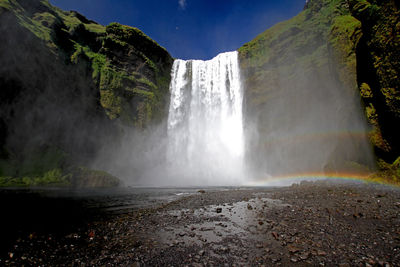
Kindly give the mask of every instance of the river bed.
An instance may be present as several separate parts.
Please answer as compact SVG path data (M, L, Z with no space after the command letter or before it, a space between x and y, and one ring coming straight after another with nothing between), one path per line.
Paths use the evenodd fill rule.
M20 198L20 204L9 204L8 211L13 207L14 213L4 213L10 221L1 235L9 237L3 244L0 265L86 266L280 266L400 266L400 191L392 187L360 183L335 183L324 181L298 183L287 187L239 188L128 188L109 191L83 191L67 192L62 190L6 191L1 193L3 200L6 195L9 200ZM6 206L2 200L3 212Z

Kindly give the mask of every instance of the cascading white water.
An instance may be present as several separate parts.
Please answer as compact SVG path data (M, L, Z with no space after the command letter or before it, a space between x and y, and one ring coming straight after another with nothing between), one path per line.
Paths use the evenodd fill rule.
M243 92L240 80L240 73L237 52L223 53L208 61L194 60L187 61L183 60L175 60L173 65L170 89L171 96L168 120L168 137L167 158L169 165L170 174L182 184L191 185L227 185L240 184L244 179L243 167L244 169L244 146L242 112Z

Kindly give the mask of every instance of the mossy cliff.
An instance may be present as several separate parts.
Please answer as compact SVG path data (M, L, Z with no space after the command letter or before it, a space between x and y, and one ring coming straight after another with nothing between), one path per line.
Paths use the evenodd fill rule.
M287 174L312 171L330 172L341 171L361 172L373 170L376 161L382 175L392 180L400 179L400 128L399 63L400 25L397 1L357 0L309 0L301 13L292 19L275 25L238 50L245 89L245 120L248 156L257 168L270 174ZM115 23L106 26L100 25L73 11L66 12L52 6L45 0L0 0L0 88L0 185L74 184L79 186L117 183L115 178L104 173L86 168L104 144L121 139L125 127L144 129L166 117L170 72L173 60L167 51L137 29ZM370 157L371 142L376 158Z
M360 91L365 107L367 118L373 129L370 133L370 138L374 146L375 153L378 158L378 164L384 175L392 179L400 179L400 78L400 14L398 2L393 0L383 1L379 1L371 0L367 1L355 0L349 0L351 14L361 22L362 37L357 45L357 80Z
M245 96L245 112L249 137L249 150L257 151L255 157L258 167L263 167L267 170L276 169L284 170L288 173L293 172L313 170L319 165L325 163L324 171L351 171L356 172L374 168L370 158L364 156L369 150L361 133L367 130L369 139L374 146L378 162L392 163L400 154L398 150L399 140L399 82L397 78L399 67L399 19L398 8L394 1L310 0L300 14L292 19L276 25L239 49L240 59L246 89ZM345 129L345 131L332 133L330 129ZM365 120L369 121L369 126L365 127ZM281 100L284 94L286 101ZM359 110L360 105L364 110Z
M64 184L66 177L69 182L81 185L79 172L88 174L89 170L75 166L82 165L89 165L102 145L122 134L122 127L130 127L143 128L160 120L165 116L171 67L173 60L166 50L153 41L138 29L114 23L104 27L73 11L65 12L51 5L45 0L0 0L0 35L2 39L0 46L0 146L0 176L5 184L11 183L11 179L21 179L25 176L25 184L41 184L41 178ZM91 176L98 176L101 181L106 176L93 172Z

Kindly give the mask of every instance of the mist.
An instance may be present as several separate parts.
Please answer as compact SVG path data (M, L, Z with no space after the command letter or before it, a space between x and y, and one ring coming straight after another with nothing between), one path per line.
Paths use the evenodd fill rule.
M161 124L149 127L144 132L132 129L125 129L124 137L115 145L105 147L101 156L96 161L93 167L104 169L123 179L125 185L138 186L210 186L233 185L255 185L268 181L273 185L287 185L289 180L279 182L279 176L329 176L333 174L342 175L366 175L375 169L374 158L368 138L369 127L366 121L358 91L344 86L330 69L312 67L311 72L295 66L290 69L280 68L276 66L263 66L267 74L263 80L263 95L254 96L254 88L246 82L251 75L248 71L239 70L240 96L236 103L241 105L232 111L230 104L222 108L224 102L233 103L232 81L219 72L217 65L226 66L220 61L213 67L210 61L190 61L176 60L171 72L170 99L168 115ZM223 100L220 93L228 90L228 100ZM213 69L213 75L206 76L207 68ZM227 109L227 113L222 116L222 110ZM221 60L222 54L213 59ZM196 77L196 73L202 73L203 76ZM240 112L239 116L235 117L235 112Z
M318 34L292 50L291 44L311 34L308 29L291 28L273 42L268 39L260 48L269 53L256 55L261 62L250 67L241 51L221 54L209 61L191 60L176 60L171 71L170 100L166 105L161 123L147 125L145 129L136 129L119 119L107 117L107 109L101 106L99 91L87 58L78 57L75 63L71 61L71 43L65 42L65 31L57 30L51 39L65 51L59 54L51 49L31 32L18 26L18 20L13 16L3 15L0 28L6 41L1 44L0 55L4 63L0 68L1 80L0 144L7 150L3 158L24 162L43 157L42 164L46 165L46 150L58 149L67 162L41 168L48 169L75 165L104 170L122 179L125 185L144 186L240 185L267 180L271 177L319 173L367 173L374 170L374 158L368 138L369 127L366 121L355 79L350 83L344 84L334 54ZM128 111L134 117L137 110L137 99L132 96L127 101ZM133 71L138 69L139 62L129 65L131 58L123 58ZM8 175L25 175L24 171L13 170ZM163 66L169 72L169 58ZM140 74L145 76L150 70L143 69ZM55 29L62 29L65 25L54 25ZM26 50L33 57L26 57ZM55 153L48 153L50 158Z
M245 179L243 124L242 114L243 90L240 80L237 52L222 53L210 61L192 60L175 60L171 73L170 100L167 118L159 125L150 127L143 132L131 129L125 129L126 133L122 141L115 148L106 147L102 154L95 164L96 168L101 167L119 177L123 177L125 184L137 186L215 186L238 185L243 184Z
M96 155L98 144L106 141L108 137L113 136L111 123L107 122L106 114L102 111L99 101L99 93L92 79L92 75L87 66L88 62L83 59L74 64L65 64L68 55L56 53L27 29L21 27L15 16L11 13L3 13L1 17L0 30L5 41L0 43L0 56L2 63L0 67L0 145L3 149L0 154L1 158L8 162L5 168L1 168L6 176L40 175L50 169L68 166L72 163L83 165L87 163ZM40 5L36 2L24 2L28 6ZM66 159L66 155L73 155L72 160Z
M338 79L335 72L327 66L320 67L296 65L299 55L292 55L293 63L290 67L286 66L266 65L262 67L266 74L261 87L265 91L256 97L267 99L264 101L255 99L254 91L248 92L245 105L246 121L245 129L248 147L246 153L248 160L257 174L255 180L267 180L274 176L295 176L307 174L323 174L330 175L334 173L345 175L350 173L357 174L367 174L375 169L373 152L367 134L371 130L365 118L359 92L353 88L344 86ZM328 59L330 54L325 54Z

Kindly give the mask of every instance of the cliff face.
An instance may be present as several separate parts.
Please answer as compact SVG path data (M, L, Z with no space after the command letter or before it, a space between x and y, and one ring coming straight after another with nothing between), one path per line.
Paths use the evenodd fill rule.
M358 42L362 35L360 22L350 14L349 6L345 0L311 0L306 5L304 11L292 19L276 25L239 49L241 64L246 87L245 103L248 143L249 151L257 151L251 158L256 162L256 167L271 174L287 174L307 172L363 171L362 165L373 167L372 155L366 136L362 134L368 129L360 103L356 75L356 50Z
M399 11L395 1L336 0L332 1L320 0L312 0L307 2L303 12L294 18L276 25L239 49L242 68L246 86L246 114L249 136L249 150L257 151L255 159L262 158L256 164L267 171L274 170L276 166L288 173L302 171L317 170L318 165L326 165L322 171L362 171L362 165L368 166L372 171L375 159L361 155L371 155L363 132L367 133L368 140L372 143L379 166L392 181L398 179L399 136L399 79ZM366 128L365 117L369 123ZM274 160L274 155L280 159Z
M245 116L248 157L258 170L272 174L287 174L315 171L322 172L349 171L357 173L374 169L375 159L383 175L395 181L400 175L400 130L399 61L400 26L398 6L395 1L359 0L309 0L300 15L276 25L239 49L240 61L245 88ZM52 6L45 0L0 0L0 61L0 182L25 185L55 182L59 183L72 182L78 185L106 183L107 174L90 170L77 165L89 165L104 143L120 140L124 127L144 128L166 117L170 71L173 61L167 51L137 29L115 23L104 27L72 11L66 12ZM371 152L370 142L373 146L375 158ZM110 178L111 183L115 184L115 178Z
M399 78L400 72L400 15L398 3L395 1L361 1L349 0L351 14L361 22L362 36L357 45L357 78L361 96L365 105L365 110L369 123L374 127L370 134L370 138L377 156L380 169L384 170L383 174L393 179L400 179L400 82Z
M52 6L45 0L0 0L0 35L2 39L0 46L0 146L0 177L42 177L51 170L64 178L72 172L71 167L78 163L84 165L95 156L102 143L121 134L121 126L127 126L142 128L161 119L165 115L171 67L173 60L166 50L153 41L138 29L114 23L105 27L87 19L76 12L66 12Z

